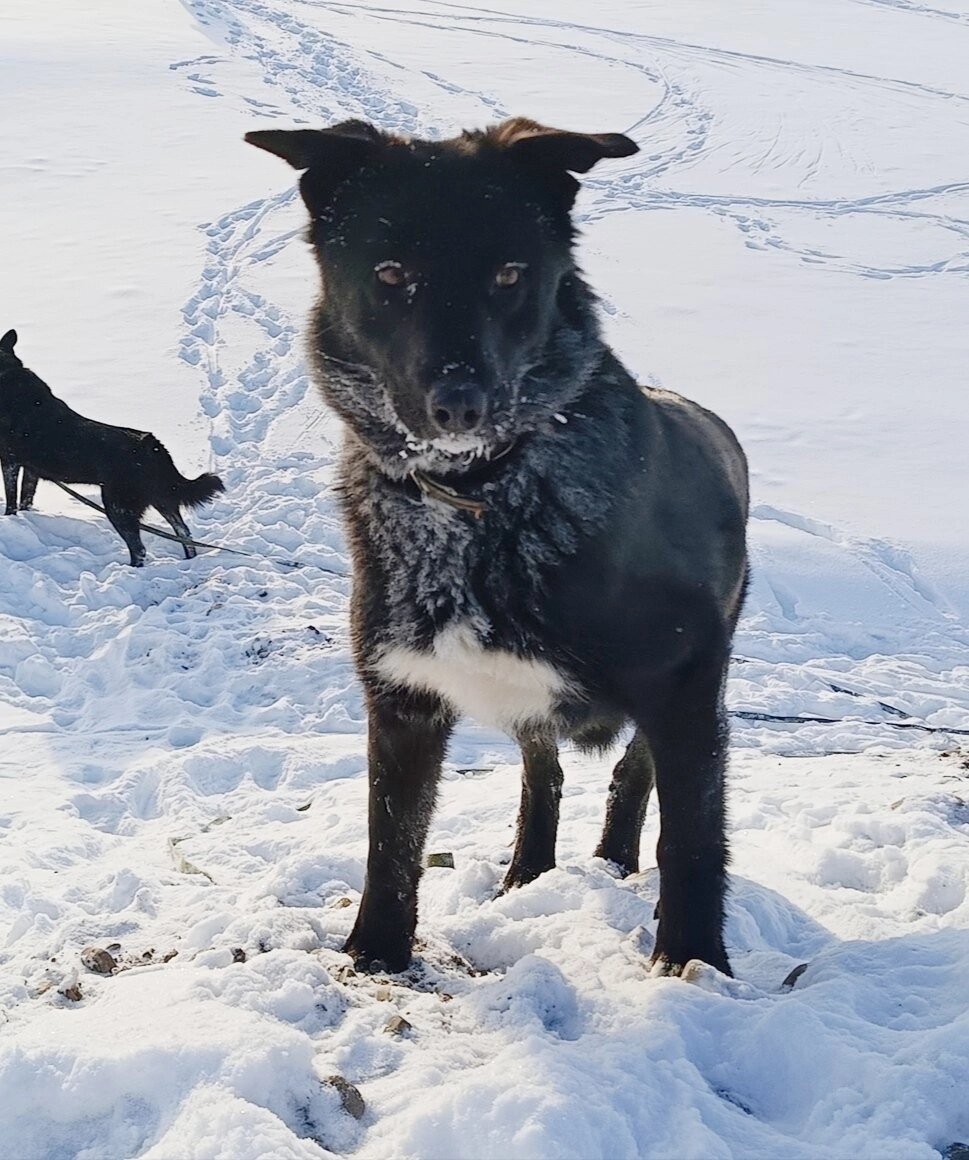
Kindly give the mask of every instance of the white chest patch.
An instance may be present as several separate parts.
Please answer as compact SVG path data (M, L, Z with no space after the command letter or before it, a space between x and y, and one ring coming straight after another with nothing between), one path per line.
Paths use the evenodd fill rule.
M467 622L450 626L437 634L430 650L422 651L400 647L388 648L372 665L382 678L392 683L438 694L456 709L481 723L512 731L523 722L549 719L556 703L564 694L575 693L574 686L548 663L539 660L522 658L508 651L485 649Z

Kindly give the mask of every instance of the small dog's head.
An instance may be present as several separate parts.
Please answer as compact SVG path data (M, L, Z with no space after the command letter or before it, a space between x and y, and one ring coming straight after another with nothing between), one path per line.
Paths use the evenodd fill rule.
M247 134L246 140L279 156L301 171L300 190L311 217L310 235L322 272L323 294L314 341L328 399L395 474L417 467L451 470L498 451L524 433L548 421L575 396L601 354L589 291L579 279L572 254L573 228L569 214L579 185L572 173L585 173L602 158L627 156L637 151L635 143L620 134L583 134L554 130L520 118L449 140L433 142L388 136L365 122L348 121L324 130L262 131Z

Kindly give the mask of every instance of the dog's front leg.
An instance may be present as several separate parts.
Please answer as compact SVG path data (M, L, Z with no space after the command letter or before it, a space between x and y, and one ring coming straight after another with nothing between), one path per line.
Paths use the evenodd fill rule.
M344 947L360 970L402 971L409 965L417 918L417 894L427 831L434 807L440 770L453 720L437 697L383 690L372 694L369 709L369 851L365 887L355 925Z
M6 503L5 510L6 515L14 514L18 511L17 500L17 489L20 464L5 458L1 461Z

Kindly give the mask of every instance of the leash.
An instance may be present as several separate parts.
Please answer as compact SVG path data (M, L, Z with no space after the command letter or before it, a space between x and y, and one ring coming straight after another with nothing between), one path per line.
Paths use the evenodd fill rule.
M875 726L914 730L934 734L969 736L969 728L961 728L932 726L912 721L896 721L888 720L878 721L850 718L827 718L818 716L776 715L752 711L734 710L728 712L728 716L744 721L772 723L786 723L800 725L811 723L825 725L846 724Z
M181 537L173 533L157 527L139 522L139 528L149 533L182 545L187 544L199 549L217 551L251 559L261 560L292 568L301 568L307 566L300 562L271 557L220 544L206 542L186 537ZM76 491L68 485L58 481L50 481L80 502L102 514L108 515L103 507L91 499ZM346 573L314 564L308 566L334 576L346 577Z

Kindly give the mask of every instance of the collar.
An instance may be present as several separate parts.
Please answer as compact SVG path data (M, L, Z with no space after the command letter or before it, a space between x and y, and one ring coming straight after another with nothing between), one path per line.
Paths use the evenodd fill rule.
M496 454L463 471L449 473L443 477L436 477L417 469L413 470L407 477L425 497L441 502L458 510L470 512L477 519L482 518L487 510L487 500L462 494L465 487L483 487L508 465L509 458L519 447L519 440L515 439ZM462 485L462 491L458 490L457 484Z

